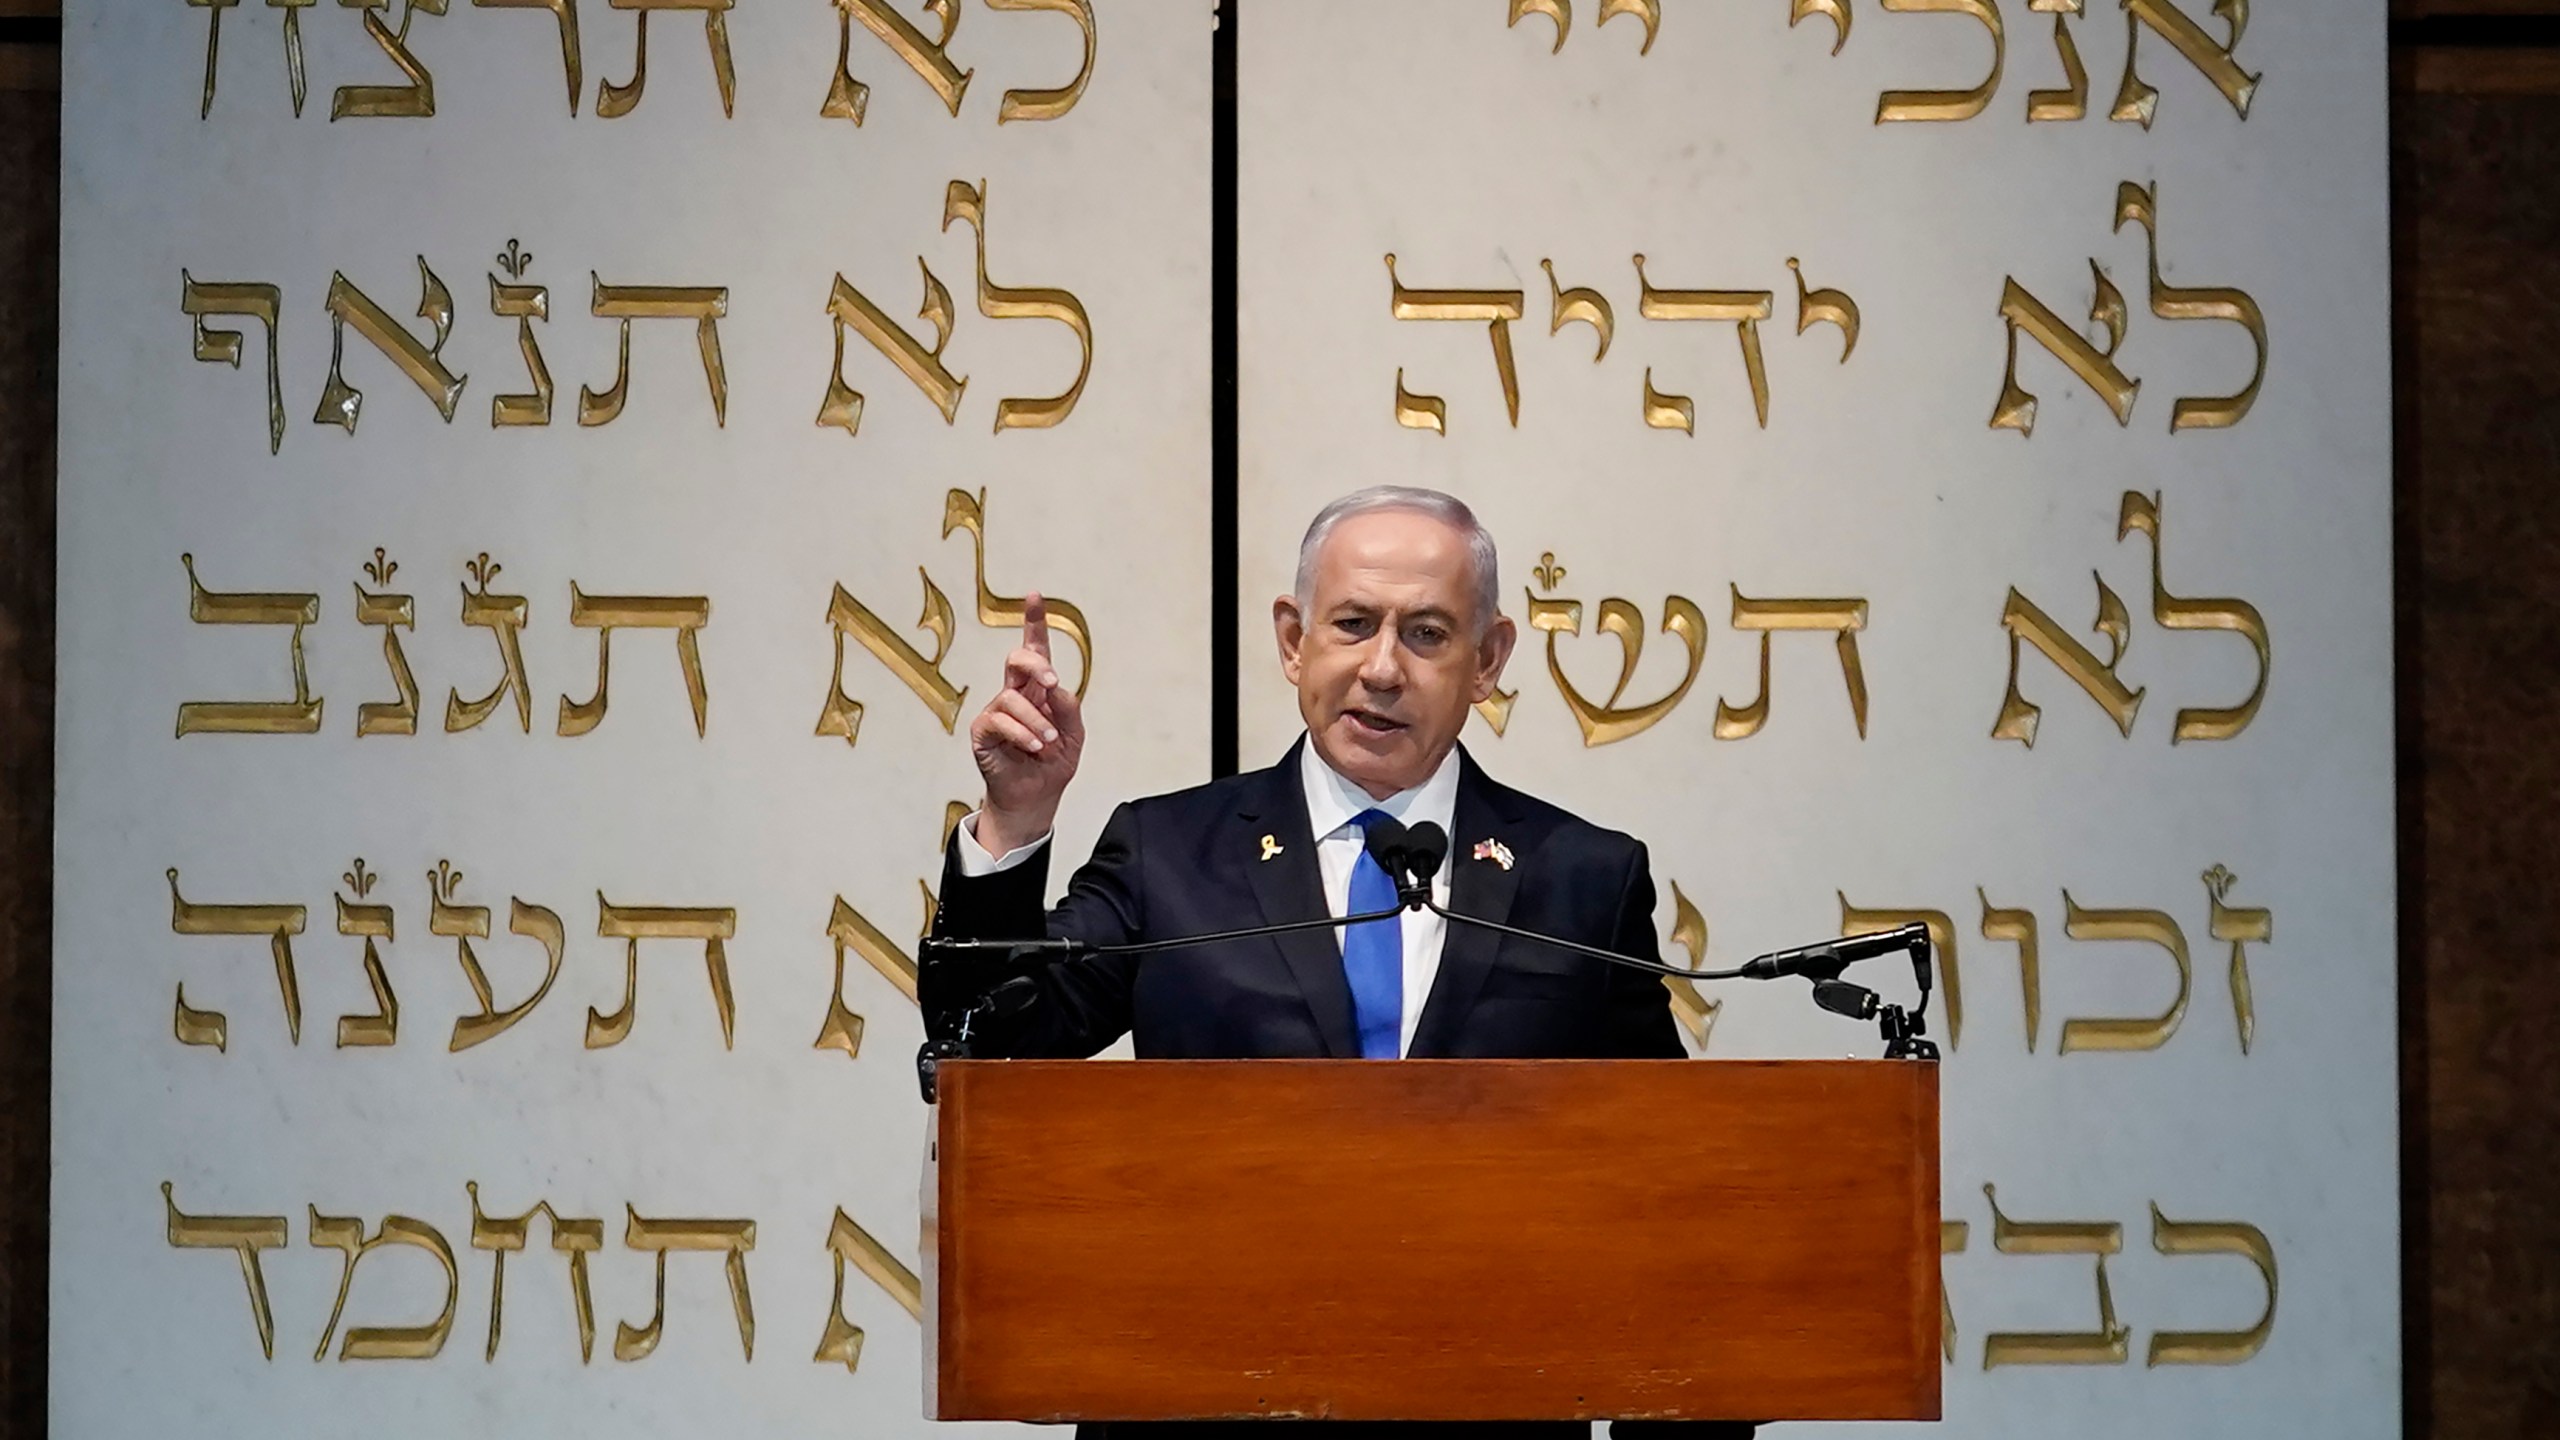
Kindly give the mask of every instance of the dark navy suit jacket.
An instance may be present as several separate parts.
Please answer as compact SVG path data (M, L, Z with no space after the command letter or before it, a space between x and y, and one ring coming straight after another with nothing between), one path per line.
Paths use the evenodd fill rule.
M1101 944L1175 937L1324 916L1327 908L1295 748L1275 767L1120 806L1055 910L1043 915L1047 851L999 875L962 877L955 840L946 861L934 931L950 938L1019 938L1051 933ZM1042 994L1007 1047L1017 1056L1090 1056L1131 1031L1139 1058L1359 1057L1337 933L1316 930L1128 958L1099 957L1054 965L1040 977ZM1409 1050L1410 1057L1681 1058L1664 986L1653 976L1454 922ZM1490 780L1462 750L1450 856L1451 910L1650 959L1659 957L1653 918L1655 893L1643 844ZM1471 853L1485 839L1507 847L1511 865Z
M1006 872L973 878L960 874L956 837L946 857L934 933L953 938L1068 936L1099 944L1186 936L1327 914L1296 746L1274 767L1119 806L1058 906L1044 914L1048 851ZM1130 1032L1139 1058L1359 1057L1337 932L1321 930L1129 957L1097 957L1053 964L1039 976L1040 998L1002 1043L1013 1056L1088 1057ZM1410 1057L1677 1058L1684 1056L1662 983L1650 975L1453 922L1409 1051ZM1490 780L1462 750L1451 843L1451 910L1650 959L1658 958L1652 881L1643 844ZM1340 1440L1377 1433L1484 1440L1587 1436L1582 1423L1401 1425L1176 1422L1079 1427L1079 1437L1266 1437L1293 1427ZM1616 1423L1613 1435L1748 1436L1750 1426ZM1507 847L1512 864L1472 855L1485 839Z

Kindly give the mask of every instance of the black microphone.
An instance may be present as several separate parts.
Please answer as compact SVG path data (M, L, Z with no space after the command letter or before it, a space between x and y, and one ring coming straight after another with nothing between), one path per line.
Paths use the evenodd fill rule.
M1405 873L1410 863L1411 839L1406 827L1391 817L1383 817L1364 831L1364 851L1398 887L1400 908L1405 902Z
M1411 876L1410 883L1399 880L1399 899L1409 908L1421 908L1429 903L1430 884L1448 855L1449 842L1445 831L1435 823L1426 821L1410 828L1406 833L1407 848L1405 858Z
M1750 959L1740 969L1741 976L1757 979L1770 979L1793 975L1807 975L1819 980L1836 978L1843 967L1860 960L1911 950L1927 944L1926 924L1915 922L1887 931L1840 938L1769 953Z

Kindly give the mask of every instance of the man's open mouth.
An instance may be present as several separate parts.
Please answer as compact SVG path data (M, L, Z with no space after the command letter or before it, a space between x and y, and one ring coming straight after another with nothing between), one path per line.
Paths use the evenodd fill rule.
M1358 730L1375 735L1384 735L1407 728L1405 722L1364 710L1356 709L1344 712Z

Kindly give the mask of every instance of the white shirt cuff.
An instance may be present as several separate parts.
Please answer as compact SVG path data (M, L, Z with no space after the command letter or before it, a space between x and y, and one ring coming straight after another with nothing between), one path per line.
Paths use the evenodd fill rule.
M974 827L979 813L973 811L957 825L955 835L959 850L960 870L964 877L977 878L1007 872L1028 861L1049 842L1050 834L1045 834L998 857L992 855L974 836Z

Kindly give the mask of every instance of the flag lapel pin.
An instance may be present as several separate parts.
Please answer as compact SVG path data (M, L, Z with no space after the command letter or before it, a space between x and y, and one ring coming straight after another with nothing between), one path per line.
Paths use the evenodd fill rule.
M1499 840L1488 838L1474 844L1472 855L1475 860L1493 860L1506 872L1513 868L1514 858L1512 851Z

